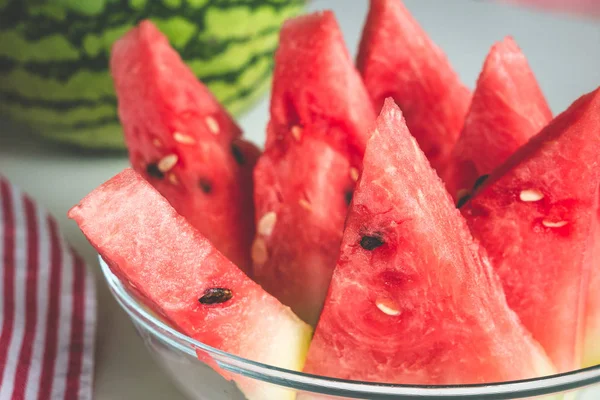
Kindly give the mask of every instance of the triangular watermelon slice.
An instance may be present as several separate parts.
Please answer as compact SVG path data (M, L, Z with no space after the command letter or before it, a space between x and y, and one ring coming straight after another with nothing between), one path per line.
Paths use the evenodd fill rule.
M515 313L509 309L500 283L483 251L470 235L466 224L437 176L408 130L399 109L390 98L384 106L366 150L362 174L354 194L343 237L341 252L324 308L307 357L306 372L346 379L409 384L466 384L530 378L553 373L553 367L541 348L520 323Z
M254 276L256 281L295 311L302 318L313 325L317 321L337 258L346 212L358 174L370 125L374 122L375 116L368 95L344 45L341 33L334 16L329 10L289 20L283 27L276 58L267 149L255 168L255 192L257 236L253 246Z
M377 111L381 109L385 98L392 97L402 110L410 130L435 169L442 171L459 136L470 101L471 96L469 91L460 81L443 52L427 35L400 0L371 0L370 9L363 32L357 63Z
M343 154L347 154L354 165L360 165L371 125L376 116L367 91L358 72L353 65L334 14L330 11L322 11L290 19L285 22L280 33L280 43L275 55L275 64L270 111L271 115L266 148L270 148L272 144L291 133L317 137L327 142Z
M123 127L132 165L137 171L148 179L190 223L211 240L216 247L247 273L251 267L250 248L254 232L252 174L253 165L258 157L258 150L240 139L241 130L208 90L185 64L175 50L171 48L166 37L149 21L145 21L128 33L114 45L111 58L111 69L119 102L119 114Z
M487 250L495 268L503 283L509 305L516 311L523 323L546 350L560 372L578 368L581 362L585 317L585 304L589 288L589 274L600 263L593 248L600 178L600 89L579 99L497 169L462 209L473 234Z
M213 245L172 208L166 200L147 182L131 169L127 169L92 192L70 211L69 216L77 222L83 232L117 276L155 312L163 317L180 331L203 343L248 359L288 369L297 370L302 368L312 330L284 306L267 293L220 253ZM233 378L249 400L280 399L293 400L295 396L290 390L234 375Z
M503 41L496 43L488 54L474 92L472 102L460 137L455 147L449 164L444 173L444 180L450 193L456 200L461 201L468 196L478 178L489 174L552 120L552 113L524 55L511 37L506 37Z

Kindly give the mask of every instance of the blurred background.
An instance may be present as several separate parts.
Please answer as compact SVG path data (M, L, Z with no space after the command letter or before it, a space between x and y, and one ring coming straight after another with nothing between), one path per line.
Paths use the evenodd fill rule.
M526 7L517 6L515 0L506 3L468 0L405 0L406 5L436 43L445 50L455 68L468 86L473 86L491 44L511 34L525 53L554 112L560 112L581 94L595 89L600 83L600 5L598 0L530 0ZM13 47L19 44L14 41L8 48L6 34L0 41L0 88L5 101L15 105L19 92L31 97L35 110L23 104L6 109L22 124L11 123L6 116L0 118L0 172L46 206L57 217L67 238L84 257L98 276L96 256L74 224L66 218L66 211L94 188L127 166L125 151L119 150L120 136L110 101L92 112L107 123L90 128L83 125L69 126L69 109L48 113L43 107L58 98L71 96L60 82L48 87L48 93L36 93L40 86L29 76L14 72L9 62L21 62L31 56ZM237 114L247 136L261 146L268 117L268 52L276 45L277 35L276 28L283 19L299 11L301 6L282 7L281 13L254 16L241 10L231 14L216 10L208 36L200 36L201 48L174 44L191 57L201 54L206 64L191 66L202 72L217 95ZM97 339L96 398L100 400L124 398L137 399L176 399L181 397L152 362L125 315L110 298L104 283L98 286L99 300L99 322ZM355 54L368 5L367 0L314 0L307 3L307 10L334 9L350 51ZM102 55L120 33L108 29L95 40L85 44L90 68L99 72L97 81L83 81L69 88L85 97L110 99L111 88L109 75L100 76L107 67L97 63L107 60ZM51 61L56 55L47 44L40 47L36 65L42 68L46 64L49 69L41 72L58 76L62 73L55 69L68 64L68 54L62 64ZM224 29L219 22L239 36L237 50L223 55L219 35ZM163 24L174 38L182 38L190 28L179 24ZM109 20L99 20L95 29L102 33L102 23L111 24ZM566 5L579 12L558 12ZM542 11L536 7L544 3L553 11ZM53 27L39 25L40 34ZM0 16L0 30L8 22ZM40 15L58 10L41 9ZM48 137L59 139L59 143L49 141ZM31 122L33 126L25 126L22 121Z

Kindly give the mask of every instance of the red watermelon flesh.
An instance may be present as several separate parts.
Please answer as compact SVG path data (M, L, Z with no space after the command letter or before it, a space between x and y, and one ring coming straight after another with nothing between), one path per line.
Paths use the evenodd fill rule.
M523 323L546 350L560 372L580 367L583 342L585 317L585 304L588 292L590 271L600 262L594 251L594 234L598 204L598 185L600 181L600 89L582 97L519 150L491 175L487 182L462 209L473 234L487 250L503 283L509 305L516 311Z
M338 255L344 222L355 182L351 178L349 160L326 143L316 138L305 136L299 142L290 137L286 146L275 146L267 150L260 159L255 170L255 196L258 233L253 246L254 268L254 279L283 303L292 307L295 313L307 322L314 325L318 319Z
M464 220L454 206L443 185L408 130L398 107L390 99L384 106L366 150L362 174L354 194L342 240L341 252L324 308L307 357L305 372L347 379L409 384L466 384L530 378L553 373L553 367L541 348L531 337L507 305L500 283L483 251L471 236Z
M334 15L331 11L323 11L288 20L281 29L279 45L275 57L275 64L270 111L271 115L267 139L267 148L293 131L298 133L300 129L303 135L318 137L327 142L340 152L348 155L354 165L360 165L368 132L375 118L375 114L369 96L358 72L355 68L344 43L342 35Z
M449 164L444 173L444 180L451 195L458 201L460 193L468 194L479 177L489 174L521 146L548 124L552 118L551 111L524 55L511 37L507 37L494 45L487 57L478 81L462 133L455 147Z
M371 0L370 9L363 32L357 63L368 91L375 105L376 111L380 110L386 97L392 97L402 110L411 132L436 170L442 171L459 136L469 105L471 96L469 91L460 81L443 52L427 35L400 0Z
M583 366L586 367L600 365L600 263L596 263L592 268L589 293L586 308L586 323L584 344L583 351ZM600 225L596 226L594 243L593 248L595 260L600 260Z
M154 188L133 170L127 169L95 190L70 211L69 216L76 221L88 239L123 283L141 298L145 304L168 321L180 331L205 344L256 361L294 370L301 369L310 338L311 329L228 260L201 234L176 212ZM236 376L232 377L250 400L276 399L293 399L294 395L287 390Z
M132 166L166 197L176 210L185 217L223 253L247 273L251 268L250 247L254 233L252 169L259 154L254 147L240 138L241 130L204 85L198 81L166 39L151 22L145 21L128 33L114 45L111 58L111 69L119 102L119 115L123 126Z

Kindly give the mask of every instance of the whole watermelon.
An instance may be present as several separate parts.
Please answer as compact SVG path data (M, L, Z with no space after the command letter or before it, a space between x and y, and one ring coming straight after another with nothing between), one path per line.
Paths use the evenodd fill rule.
M279 27L283 21L301 10L304 0L35 0L0 0L0 113L15 121L28 124L37 132L49 139L81 147L100 149L119 149L124 147L122 131L117 118L116 100L108 67L109 54L112 43L142 19L151 19L166 35L195 73L234 115L251 104L267 89L270 80L274 51L277 45Z

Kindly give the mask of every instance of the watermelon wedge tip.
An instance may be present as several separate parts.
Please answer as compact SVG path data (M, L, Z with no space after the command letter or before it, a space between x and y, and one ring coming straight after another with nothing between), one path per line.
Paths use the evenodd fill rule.
M450 193L456 201L464 202L480 178L488 175L551 121L552 113L524 55L512 37L507 37L493 45L484 63L461 134L453 150L450 161L444 171L443 178Z
M149 21L143 21L115 43L111 55L111 70L118 98L118 108L132 167L141 174L185 217L223 253L247 273L251 273L250 247L254 233L252 170L259 151L241 138L241 131L232 118L205 86L201 83L172 47L165 36Z
M460 81L442 50L433 42L400 0L371 0L357 59L357 64L377 112L382 108L385 98L392 97L402 110L408 127L433 166L439 173L443 171L461 131L471 98L470 92Z
M270 109L270 118L266 148L270 148L273 143L289 135L295 129L301 131L303 135L318 137L349 158L353 166L360 166L369 131L376 115L360 75L353 65L337 21L332 11L327 10L292 18L285 22L280 33L279 46L275 54L275 64Z

